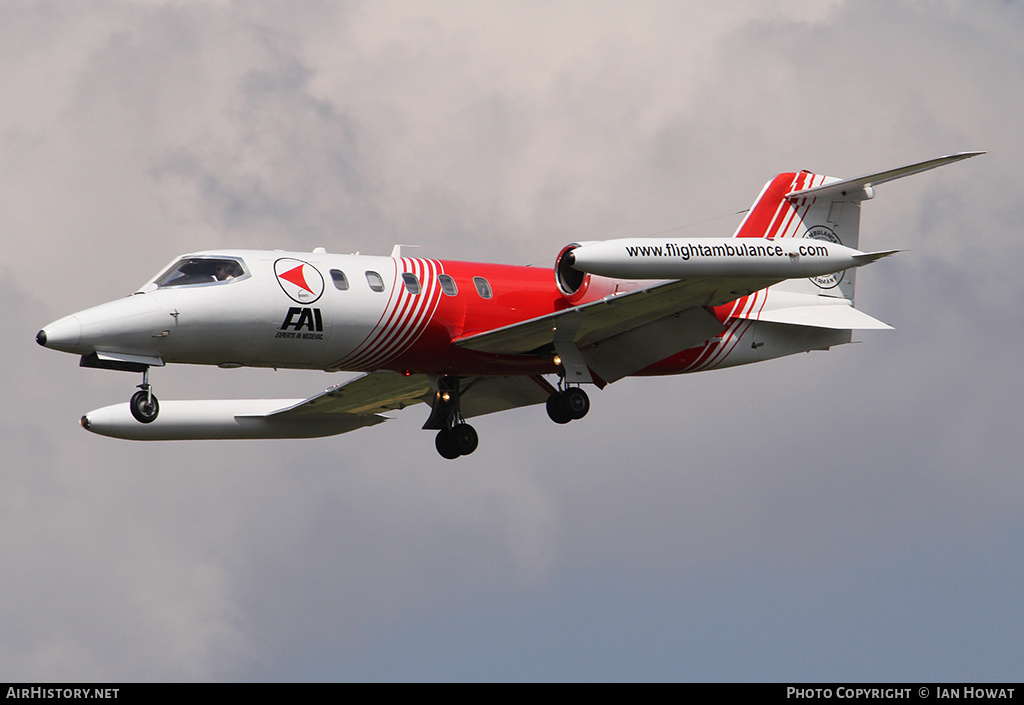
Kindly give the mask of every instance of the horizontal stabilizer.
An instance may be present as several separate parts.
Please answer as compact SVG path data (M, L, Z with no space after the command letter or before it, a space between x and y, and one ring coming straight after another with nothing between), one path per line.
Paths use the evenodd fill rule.
M868 253L863 253L851 256L855 260L856 260L862 264L868 264L878 260L900 252L903 250L887 250Z
M890 326L854 308L849 300L845 299L780 291L770 290L764 306L759 309L753 309L736 316L745 319L782 324L839 330L877 330L892 329Z
M942 166L983 154L983 151L958 153L894 169L853 178L834 181L815 187L791 192L785 196L792 202L810 197L818 198L828 197L834 200L853 200L858 201L872 198L873 194L871 188L877 185L916 174Z
M765 311L755 318L762 321L775 323L841 330L892 329L892 327L850 306L844 305L829 305L827 306L809 306Z

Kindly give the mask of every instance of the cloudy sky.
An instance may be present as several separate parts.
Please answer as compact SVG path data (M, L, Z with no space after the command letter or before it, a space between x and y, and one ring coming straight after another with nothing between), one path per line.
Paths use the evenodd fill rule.
M0 298L4 384L0 415L0 680L1020 680L1024 641L1024 471L1021 297L1024 139L1024 7L1009 1L445 2L11 2L0 3ZM480 450L453 463L437 457L422 407L352 435L309 441L134 443L91 436L76 425L81 413L128 398L136 376L77 368L77 359L37 347L34 332L59 316L132 292L180 252L231 246L386 254L395 242L423 245L423 256L546 265L567 241L644 235L697 223L680 234L729 235L765 181L778 172L805 169L846 178L966 149L988 155L881 187L863 211L861 246L910 250L861 271L857 306L897 329L861 334L863 344L697 376L622 381L596 393L586 421L556 427L539 407L479 419ZM177 367L153 373L161 398L306 396L340 380L327 374Z

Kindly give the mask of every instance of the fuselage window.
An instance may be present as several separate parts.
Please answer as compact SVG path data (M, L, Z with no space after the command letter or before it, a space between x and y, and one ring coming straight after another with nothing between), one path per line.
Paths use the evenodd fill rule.
M330 273L335 286L338 290L348 290L349 284L345 275L342 271L333 268Z
M385 290L384 282L380 274L374 271L366 271L365 275L370 288L372 290L376 292L381 292Z
M180 260L156 280L157 287L172 287L202 284L211 284L225 282L243 277L246 273L240 260L223 258L206 258L193 257Z
M453 278L446 274L442 274L437 277L443 293L449 296L455 296L457 293L457 287Z
M476 288L481 298L488 299L492 298L492 291L488 282L485 278L477 276L473 280Z
M421 289L419 279L412 273L406 272L402 274L405 287L409 294L416 295L420 293Z

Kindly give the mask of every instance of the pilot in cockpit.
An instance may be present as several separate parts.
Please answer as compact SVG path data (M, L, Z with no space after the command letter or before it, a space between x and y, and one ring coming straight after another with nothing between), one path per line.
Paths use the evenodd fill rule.
M237 262L231 261L218 261L214 272L214 276L217 281L222 281L236 277L242 274L241 268Z
M181 260L162 275L155 282L158 287L175 287L224 282L244 276L245 271L240 261L225 259L187 258Z

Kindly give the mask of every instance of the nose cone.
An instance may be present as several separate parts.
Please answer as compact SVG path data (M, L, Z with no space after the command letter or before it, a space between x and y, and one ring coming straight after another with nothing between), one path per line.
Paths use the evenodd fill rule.
M53 349L73 352L78 345L81 339L82 326L77 316L67 316L46 326L37 333L36 340L39 345Z
M167 327L164 318L170 320L166 313L161 314L152 298L146 295L133 295L74 313L45 326L36 336L37 342L45 347L74 354L86 355L99 351L114 351L124 353L147 355L154 350L154 341L161 340L160 333Z

